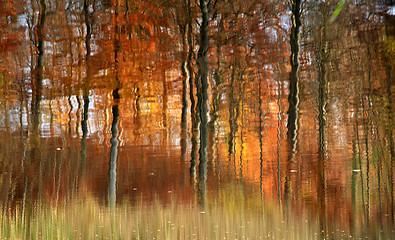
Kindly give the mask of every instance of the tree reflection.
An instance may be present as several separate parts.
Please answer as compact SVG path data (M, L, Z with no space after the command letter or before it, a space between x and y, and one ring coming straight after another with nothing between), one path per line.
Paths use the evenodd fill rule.
M111 130L112 136L110 140L111 145L110 154L109 169L108 173L109 179L109 205L111 209L114 209L116 204L116 188L117 174L116 170L117 166L118 148L119 140L118 141L119 133L118 127L119 117L119 105L120 97L119 92L120 88L119 73L119 62L122 61L121 56L120 27L118 26L119 4L117 0L115 8L115 12L114 43L115 73L116 87L112 92L114 104L112 107L113 122L112 120Z
M198 100L197 105L197 110L200 121L200 129L199 127L200 135L199 162L199 196L202 206L204 206L206 201L207 175L207 160L208 132L208 117L207 115L208 111L207 107L208 99L208 68L207 55L209 44L208 32L209 12L209 5L211 1L207 0L200 0L200 7L202 15L202 22L200 28L200 45L197 60L198 72L196 77L197 89Z
M326 135L327 129L327 113L328 95L327 97L328 87L327 77L326 73L325 66L328 60L325 51L325 47L326 37L324 33L319 40L318 46L319 52L317 53L318 61L317 63L318 67L318 77L319 87L318 91L319 95L318 99L319 103L319 114L318 118L319 122L319 152L320 156L318 164L317 182L318 184L317 189L317 193L320 209L320 226L325 232L327 228L326 217L326 201L327 196L326 181L326 163L325 163L327 155L327 139Z
M388 104L386 113L387 117L386 121L388 126L394 126L394 105L393 92L391 89L394 84L394 75L395 67L393 63L395 62L395 52L392 48L392 51L388 50L385 58L386 62L385 68L386 72L385 84L387 104ZM395 220L395 213L394 208L395 208L394 185L394 175L395 149L393 128L389 127L385 127L385 134L386 138L389 143L388 146L390 165L387 169L389 177L390 185L391 207L391 219L393 223ZM386 22L385 29L386 39L394 39L395 34L395 30L393 26L395 21L393 15L391 19L391 17L387 15L385 17ZM393 5L394 1L387 0L388 5Z
M19 1L24 7L9 8L17 15L4 15L0 10L2 40L0 48L0 110L4 117L0 122L1 149L0 163L6 167L1 173L3 212L22 201L24 216L34 212L35 199L56 201L73 188L76 198L92 195L114 208L117 198L135 200L139 197L150 200L190 202L197 194L199 203L204 207L221 197L221 189L230 186L226 193L241 194L255 204L259 191L265 201L279 202L281 210L289 210L288 206L297 206L295 212L308 213L320 219L322 230L331 229L331 225L349 223L350 227L372 226L381 219L384 228L387 213L394 218L393 169L394 152L393 135L393 63L390 50L393 28L391 24L384 28L386 16L370 14L368 21L359 11L359 6L350 5L350 16L339 15L338 21L328 25L321 19L330 16L331 3L293 0L288 4L271 1L220 1L198 0L144 1L40 0L35 2ZM120 151L120 132L126 147ZM191 185L179 177L190 175ZM66 147L63 153L55 152L59 145ZM12 35L13 31L29 34L29 38L22 35ZM342 215L332 209L338 205ZM20 39L14 44L10 44L10 39ZM136 187L138 194L129 194Z
M291 52L290 62L291 66L288 101L289 101L288 118L288 134L291 144L291 149L293 155L296 151L297 135L298 124L299 100L299 91L298 72L299 62L298 58L299 50L299 29L301 25L300 16L301 9L300 8L301 4L301 0L291 0L291 10L292 14L290 38Z
M217 64L213 78L212 85L211 90L212 88L212 101L210 109L210 120L208 123L208 145L211 146L210 151L211 151L210 155L213 172L217 172L217 178L219 183L220 177L220 168L218 146L218 125L220 106L221 101L220 96L220 86L222 82L223 73L222 66L222 62L223 58L221 50L221 42L217 42ZM223 27L223 19L221 19L219 25Z
M41 200L43 189L43 160L41 150L40 130L41 116L41 104L43 93L43 80L44 64L45 46L44 31L47 15L47 6L45 0L41 0L39 3L39 13L37 26L35 28L34 33L34 42L37 49L37 54L36 65L33 70L32 83L32 97L31 110L32 132L33 150L27 165L28 174L31 167L34 168L34 162L39 161L38 174L38 182L35 181L35 178L29 179L27 173L25 176L24 186L23 213L27 220L27 226L26 239L31 238L28 234L30 231L30 218L33 212L33 203L32 198L36 197L37 199ZM37 189L37 195L34 196L31 188ZM31 61L34 62L34 57Z
M83 80L82 88L83 100L84 104L83 105L83 115L81 123L82 132L81 145L81 165L82 171L84 170L86 158L86 141L88 133L88 122L89 100L89 93L91 74L91 41L92 29L91 16L89 8L91 7L89 0L84 0L83 8L84 12L84 16L86 31L85 40L86 56L85 54L86 70L86 76Z
M108 192L109 200L109 204L110 208L114 208L116 203L116 180L117 176L116 171L117 166L118 146L119 142L118 139L119 129L118 131L119 113L119 98L114 97L115 104L114 104L112 108L113 122L112 120L111 130L112 136L110 140L111 146L110 151L109 172L108 170L109 184L109 194Z
M181 125L181 134L180 138L181 138L180 142L181 148L181 160L184 161L186 160L187 146L187 138L188 124L187 120L188 108L188 81L190 73L187 66L188 64L188 51L189 53L188 44L188 33L189 25L185 24L179 26L181 30L182 38L182 44L183 48L182 57L181 70L183 78L182 79L182 102Z
M31 111L32 113L32 120L33 130L34 134L39 135L40 115L40 107L42 98L43 78L43 65L45 49L44 42L44 28L47 14L46 10L47 6L46 5L46 1L42 0L40 2L40 8L38 25L36 26L35 33L36 31L35 39L37 50L38 51L37 56L36 66L33 72L34 73L33 77L32 86L33 90L32 107Z

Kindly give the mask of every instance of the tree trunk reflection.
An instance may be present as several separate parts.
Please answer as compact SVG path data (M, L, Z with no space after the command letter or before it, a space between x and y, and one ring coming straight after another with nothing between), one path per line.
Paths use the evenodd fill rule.
M119 91L121 86L119 79L119 63L121 60L121 49L120 32L120 28L118 25L118 19L119 11L118 0L115 9L115 16L114 39L114 46L115 74L116 88L112 92L114 104L112 107L113 122L112 120L111 130L112 136L110 140L111 145L110 152L109 170L108 174L109 178L109 188L108 192L109 200L109 205L110 209L114 209L116 204L116 188L117 174L116 170L117 166L118 148L119 140L118 141L119 134L118 125L120 113L119 112L119 104L120 98Z
M290 59L291 69L289 80L289 94L288 99L289 103L288 116L288 136L290 140L292 154L295 154L296 150L297 138L298 120L299 104L299 92L298 71L299 63L298 59L299 49L299 29L301 25L300 16L301 9L300 11L301 0L291 0L291 6L292 16L290 37L291 55Z
M91 5L88 0L84 0L83 8L85 25L86 29L85 42L86 53L85 57L86 69L86 76L83 80L82 86L83 86L82 92L83 96L83 115L81 123L82 132L81 145L81 153L80 151L81 159L81 171L83 172L85 167L86 155L86 141L88 133L88 120L89 102L90 104L89 97L89 93L91 73L91 64L90 60L91 56L91 43L92 27L90 9Z
M207 169L207 157L208 135L208 119L207 115L208 109L207 110L208 94L208 69L207 54L209 41L208 36L208 29L207 31L209 17L208 8L209 0L200 0L200 7L202 14L202 22L200 28L200 45L198 53L197 63L198 67L198 72L196 77L196 81L199 87L197 89L198 101L197 106L199 114L200 122L200 129L199 127L200 135L199 162L199 197L201 205L204 207L206 200L206 194Z

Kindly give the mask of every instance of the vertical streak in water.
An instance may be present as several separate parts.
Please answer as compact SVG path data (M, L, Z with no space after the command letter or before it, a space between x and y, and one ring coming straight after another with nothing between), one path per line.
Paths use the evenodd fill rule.
M49 100L49 104L50 120L49 118L50 124L50 136L52 137L54 136L53 121L54 116L53 111L52 104L52 100Z
M22 99L21 98L20 118L20 122L21 130L20 137L22 140L21 149L22 147L23 154L21 158L21 167L20 172L25 173L24 176L23 192L22 203L21 216L22 226L24 226L25 214L26 201L28 178L28 173L30 169L30 161L25 161L27 160L26 145L26 137L28 137L24 135L23 112L23 106L25 102L25 99L23 91L21 91L21 95Z
M390 176L390 180L391 188L390 186L391 202L391 219L393 222L395 217L394 214L394 179L393 175L394 173L394 162L393 147L394 147L392 142L390 146L391 148L391 162L389 172ZM390 141L392 141L392 135Z
M57 160L57 152L55 151L52 157L53 161L53 169L51 175L52 173L52 186L53 184L52 189L52 197L51 195L50 199L54 199L55 189L56 180L56 176Z
M244 119L243 121L244 115L244 105L245 83L243 80L242 86L241 97L242 97L241 101L241 105L240 128L240 178L241 184L243 181L243 160L244 142L243 137L244 123Z
M229 97L229 120L230 130L228 143L229 147L228 152L228 156L229 160L233 160L235 182L237 178L236 163L235 153L236 151L236 141L235 141L237 129L237 115L235 112L235 108L237 108L237 104L235 100L235 95L234 91L235 83L235 74L236 68L235 64L230 67L232 67L231 82Z
M46 21L47 7L45 0L40 0L40 4L39 21L36 29L37 31L37 44L38 54L37 65L35 71L35 78L36 82L33 84L34 94L32 106L33 130L33 135L35 139L35 151L34 158L40 162L39 171L39 185L38 194L37 198L40 200L42 192L42 175L43 171L42 166L41 152L39 140L40 119L41 113L42 88L43 88L43 64L45 51L44 40L44 26Z
M325 32L320 38L318 50L318 74L319 90L318 88L319 114L318 118L319 124L319 147L318 151L320 155L320 159L318 163L318 188L317 192L318 196L318 200L320 205L320 218L321 230L326 231L326 199L327 195L326 182L325 165L327 154L327 113L326 109L328 102L328 81L326 75L325 63L327 58L325 49L326 39Z
M90 65L91 48L91 44L90 39L91 41L92 28L91 17L89 11L90 5L88 0L84 0L83 8L84 14L84 18L86 30L85 42L86 54L85 58L86 64L86 76L83 80L82 87L83 85L83 117L81 123L82 132L81 145L80 158L81 156L81 171L83 172L85 167L86 155L86 141L88 133L88 124L89 98L89 93L91 72ZM77 98L79 101L78 95Z
M363 119L364 133L365 147L366 167L366 182L367 190L366 188L367 201L366 199L367 205L367 213L366 221L367 219L367 224L369 223L370 207L370 183L369 179L370 169L370 163L369 144L368 134L369 130L368 127L368 123L366 119L366 115L367 113L365 109L365 104L363 99L362 98L363 115Z
M220 100L219 85L221 81L220 58L220 46L217 45L217 68L214 74L214 79L212 82L212 101L210 115L210 120L208 124L209 136L208 135L209 141L211 159L210 163L214 173L216 172L215 165L219 163L216 155L218 147L218 134L216 126L219 117L218 113ZM217 169L219 170L218 165L216 165Z
M388 112L388 123L389 129L387 130L388 134L387 138L389 142L390 161L389 176L390 187L391 203L391 219L393 222L395 217L394 208L394 174L393 167L395 159L395 150L393 134L393 130L392 126L394 126L393 123L393 111L392 105L393 107L392 97L392 93L391 89L393 85L392 83L393 77L392 75L391 77L392 69L395 67L389 63L386 67L386 87L388 103L388 108L387 106ZM385 28L385 32L387 37L391 36L391 32L390 28L386 25ZM388 61L386 62L390 62L392 61Z
M25 100L24 91L21 86L20 93L21 91L21 99L19 100L20 102L19 118L20 132L20 138L24 140L24 131L23 114L23 107ZM23 161L21 166L23 167ZM8 127L7 129L9 129Z
M364 189L363 170L362 166L361 151L362 148L361 147L359 137L359 124L358 120L359 114L359 106L357 106L356 109L356 141L357 141L356 145L357 157L359 161L358 162L360 173L359 172L361 184L361 195L363 212L365 220L365 224L367 222L367 218L365 206L365 199L364 194L365 196Z
M375 110L373 108L373 103L372 103L370 98L368 98L368 102L370 118L370 129L372 152L372 158L377 160L377 176L378 186L377 186L379 202L379 222L381 232L383 229L383 221L382 198L382 189L381 185L382 179L381 180L382 174L382 159L384 154L383 151L383 147L381 146L379 132L378 125L374 120L373 118L375 114ZM369 84L371 79L370 78L370 63L369 66ZM370 91L372 91L371 87L370 86Z
M394 205L394 171L395 151L394 147L395 148L393 139L393 132L392 127L389 131L389 135L387 138L389 142L390 158L390 167L388 172L389 172L390 191L391 197L391 220L393 221L395 220ZM393 123L393 116L391 108L389 108L388 119L389 123L387 124L390 126L394 126ZM391 94L390 85L388 84L387 90L388 92L389 106L392 106L391 99ZM389 81L390 77L388 80Z
M263 148L262 123L263 119L262 104L262 95L261 97L262 86L261 88L262 81L260 72L258 67L259 86L258 87L258 96L259 116L259 132L260 152L260 183L261 199L263 199Z
M192 118L191 141L192 146L191 149L190 172L190 178L191 182L195 187L196 179L196 170L197 160L198 138L198 128L200 121L200 120L197 113L198 112L195 106L195 102L193 94L193 84L192 76L190 76L190 91L192 95L191 100L191 120Z
M291 54L290 59L291 71L289 75L289 90L288 101L289 105L287 113L288 114L287 129L287 137L290 143L290 157L289 155L286 169L290 169L290 165L297 151L296 149L297 143L298 118L299 110L299 93L298 70L299 64L298 60L299 48L299 29L301 26L300 15L301 9L300 11L301 1L299 0L291 0L291 18L290 41ZM289 176L285 176L284 187L284 199L287 199L290 192L290 186L291 180Z
M186 22L179 25L182 35L182 48L183 46L182 57L181 72L183 77L182 84L182 102L181 125L180 142L181 154L180 159L182 163L187 163L187 148L188 126L187 118L188 110L188 81L190 77L190 74L188 66L188 62L189 58L188 59L190 48L189 50L189 45L188 36L190 24ZM189 9L187 5L188 3L187 1L183 1L183 7L187 16ZM185 19L189 19L186 16Z
M370 214L370 163L369 142L369 132L373 131L372 126L371 127L368 119L369 115L369 111L368 111L371 107L371 104L370 97L372 93L371 78L371 66L372 64L369 44L367 50L368 58L368 85L369 86L365 87L363 83L364 90L366 88L369 90L367 95L366 97L368 110L365 109L365 105L364 98L362 100L364 121L363 122L365 133L365 150L367 165L367 201L368 205L367 206L367 211L368 217ZM369 222L369 216L367 219L368 219ZM372 145L373 147L373 143L372 141Z
M1 197L0 214L2 214L2 216L9 215L12 204L13 193L14 191L12 190L15 183L13 174L13 170L15 163L15 161L9 161L5 162L6 157L4 159L2 155L1 160L4 170L2 169L1 175L0 190L1 195L0 196ZM4 105L4 125L7 130L6 134L9 136L11 131L10 130L10 117L9 113L11 109L8 108L8 106L7 102L2 102Z
M291 146L291 159L296 152L298 122L299 106L299 92L298 73L299 61L298 63L299 45L299 29L301 25L300 16L300 10L301 0L291 0L291 8L292 14L291 18L292 22L290 36L291 55L290 58L291 70L290 75L289 94L288 99L289 103L288 116L288 136L290 140Z
M215 143L215 151L213 151L213 159L216 159L217 172L218 188L219 189L220 189L221 181L220 183L221 177L220 155L218 147L218 143L216 141ZM216 134L215 138L218 139L218 132L216 132ZM214 152L216 152L215 156L214 157ZM219 195L219 190L218 193Z
M325 76L325 69L322 62L324 60L321 58L318 63L319 67L318 77L319 79L319 117L318 115L319 123L319 131L320 147L319 152L320 150L321 154L326 154L327 146L326 134L327 128L327 115L326 108L328 100L327 92L328 90L328 84L327 79Z
M60 158L58 170L58 178L56 191L55 206L55 210L56 212L58 208L59 194L60 188L62 180L62 172L63 156L63 151L55 151L59 152L60 156L59 158ZM64 147L63 145L62 147Z
M323 233L327 231L327 219L326 215L327 211L326 205L327 201L327 186L326 169L327 147L327 113L326 109L328 101L328 81L326 73L326 67L328 56L327 47L326 25L324 21L317 43L317 57L318 79L319 86L318 89L318 108L319 114L318 118L319 124L319 150L318 148L319 157L317 171L318 171L316 180L317 182L317 199L319 206L319 219L320 228Z
M281 124L280 126L281 120L281 84L279 80L277 80L277 90L278 96L277 103L278 107L277 120L277 182L278 200L280 205L280 209L282 209L281 206L281 171L280 173L281 168L280 164L281 154Z
M119 129L118 131L119 113L119 105L118 107L119 97L118 99L114 97L115 104L112 108L113 122L112 120L111 130L112 136L110 140L111 145L110 152L109 170L108 174L109 176L109 203L110 209L114 209L116 202L116 178L117 156L117 151L119 140L118 142L118 137Z
M202 87L197 89L198 99L198 103L200 122L200 137L199 160L199 197L203 208L205 206L207 190L206 182L207 180L207 156L208 134L208 126L207 128L208 120L207 114L208 110L207 108L208 96L208 67L207 56L209 40L208 35L208 22L209 18L208 14L208 8L209 0L200 0L200 7L202 14L202 23L200 27L200 47L199 47L197 63L198 67L198 72L196 80L200 85Z
M188 63L188 34L187 36L189 25L187 24L184 25L179 27L182 29L183 56L181 70L183 78L182 85L182 103L181 126L181 134L180 138L181 152L181 160L183 163L186 159L187 145L187 134L188 126L187 122L188 104L188 95L187 97L188 89L188 84L187 80L189 79L189 72L187 67Z
M46 20L46 12L47 8L45 0L40 0L40 4L39 19L38 24L36 28L36 33L35 40L37 45L36 45L38 52L37 63L34 72L33 81L32 85L33 89L32 106L31 105L33 131L35 135L39 135L40 119L40 110L42 97L43 65L45 49L44 44L44 35L43 31Z
M387 138L389 142L390 158L390 166L388 170L390 187L391 207L390 205L391 213L391 220L393 221L395 220L394 205L394 164L395 158L394 147L392 130L389 130L389 134L388 138ZM392 119L392 113L390 109L389 110L389 126L393 126ZM390 101L390 105L388 106L392 106ZM389 94L389 99L390 99L390 95Z
M218 184L218 189L220 189L220 176L221 178L220 169L220 160L218 148L218 134L219 134L216 128L216 125L219 117L219 113L218 112L220 108L220 99L219 86L222 82L221 58L222 53L221 52L221 44L217 42L217 68L215 74L214 81L215 79L214 88L212 108L212 111L210 119L211 123L212 142L213 143L212 148L212 161L216 160L216 165ZM223 18L221 18L220 26L222 23L223 25Z
M80 136L80 131L79 131L81 119L81 101L79 97L79 95L76 95L77 106L76 113L76 126L75 130L78 137Z
M196 181L196 175L197 153L198 136L197 134L199 123L198 115L197 114L195 98L194 93L194 72L192 64L192 60L194 55L194 44L192 24L191 8L191 4L190 0L186 0L187 16L187 23L188 27L187 31L188 39L188 48L187 67L189 74L189 95L191 103L191 109L190 107L191 115L192 126L191 133L191 142L192 146L191 151L190 179L192 184L194 185Z
M357 172L353 171L352 173L351 180L351 197L353 209L357 209ZM353 141L352 146L353 153L352 164L352 168L353 170L357 169L357 157L358 151L357 142L355 141Z
M317 62L318 68L318 77L319 87L318 91L319 113L318 117L319 125L319 151L324 161L326 156L327 150L327 116L328 94L328 80L326 76L325 62L327 58L326 47L326 42L325 29L318 44L318 55L317 59L318 63Z
M195 140L196 135L194 133L196 128L195 123L195 115L193 110L195 107L193 92L193 74L191 65L193 49L191 39L192 29L190 14L190 0L185 0L181 3L184 10L184 16L185 22L182 20L179 26L182 34L182 45L183 49L182 54L182 61L181 70L183 78L182 85L182 103L181 126L180 142L181 152L181 162L186 164L187 160L187 149L188 127L187 117L188 113L188 91L190 89L191 106L192 132L192 149L191 156L190 177L191 183L195 184L196 172L195 168L196 164L196 145L197 141ZM188 82L191 85L188 90Z
M72 123L72 117L73 105L71 100L71 96L72 95L68 96L67 100L68 100L69 107L68 118L69 116L68 123L68 135L71 136L72 134L72 127L71 129Z
M380 230L383 230L383 222L382 197L381 186L382 178L381 180L382 174L382 155L384 154L380 154L381 151L379 150L382 150L380 146L378 146L376 147L380 149L377 149L376 157L377 155L377 164L378 164L377 168L378 186L379 204L379 208L380 226ZM377 127L375 131L377 135L378 134L378 130ZM375 143L378 145L379 145L379 143ZM376 140L379 141L379 139Z
M84 93L83 100L83 112L81 124L82 133L81 144L81 162L82 168L84 165L86 156L85 154L86 144L86 140L88 133L88 120L89 102L89 95L87 94L85 95Z
M190 0L186 0L187 20L187 35L189 50L188 48L187 67L189 74L189 93L191 104L191 112L192 126L197 120L194 118L196 117L195 110L196 105L195 101L194 90L194 81L193 73L192 58L194 54L194 44L192 23L191 8L191 4Z
M370 98L368 98L368 102L370 118L371 118L371 123L369 123L370 127L370 131L372 144L372 155L373 159L377 159L377 174L378 186L377 186L379 201L379 222L381 232L383 229L383 219L382 198L382 186L381 188L382 180L382 163L383 165L382 159L384 154L383 152L383 148L380 141L378 123L372 118L375 117L375 111L373 108L373 103L372 103ZM370 87L369 89L371 93L371 90L372 92L370 75L371 71L371 64L369 64L369 82ZM369 61L370 59L370 53L369 55Z
M166 149L167 147L169 136L168 123L167 119L168 101L168 93L167 89L166 72L167 71L163 70L162 91L163 89L162 96L162 113L163 129L165 137L165 141L163 144Z
M70 138L72 135L72 119L73 105L71 99L72 95L72 91L70 91L69 94L68 98L69 110L68 115L69 119L68 124L68 134ZM69 31L68 34L68 38L70 39L68 49L69 50L67 54L69 54L69 58L71 62L74 60L73 47L73 36L72 31ZM69 64L69 66L68 70L66 74L72 79L73 77L73 64ZM66 20L67 24L71 23L73 21L69 18L71 17L70 14L66 14Z
M116 203L116 177L117 157L117 153L119 141L118 138L119 134L118 125L120 113L119 112L119 105L120 97L119 92L121 85L119 79L119 67L121 48L120 33L120 29L118 25L119 5L119 1L117 0L115 8L115 25L114 32L115 30L114 39L114 47L115 72L116 88L112 92L114 103L112 107L112 111L113 119L111 127L111 132L112 136L110 140L111 146L110 151L109 172L108 170L109 182L109 188L108 192L109 202L109 206L112 211L115 207Z
M192 145L191 152L191 156L190 175L190 180L193 185L196 183L196 173L197 157L198 137L197 133L197 129L193 128L196 126L193 126L192 129L191 141ZM193 124L191 125L194 125L194 121Z
M32 92L31 113L32 135L33 149L31 158L35 161L39 161L38 180L38 191L37 198L41 203L42 185L42 176L43 172L42 165L43 164L41 151L40 134L41 103L42 99L43 79L44 56L45 52L44 28L45 26L47 14L47 6L45 0L40 0L39 5L39 13L37 25L34 30L34 42L37 49L37 60L32 73ZM30 223L30 219L32 215L32 202L26 208L24 207L23 213L26 217L26 221L25 239L30 239L30 235L31 228ZM30 200L32 199L25 196L28 191L27 183L29 185L28 176L25 179L25 184L24 197ZM27 169L30 170L30 160ZM35 58L32 56L32 65ZM41 209L39 205L37 209ZM26 209L26 215L24 214Z

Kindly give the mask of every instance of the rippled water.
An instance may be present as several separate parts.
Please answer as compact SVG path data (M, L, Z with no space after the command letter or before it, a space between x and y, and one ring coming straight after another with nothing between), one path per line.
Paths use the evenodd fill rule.
M343 7L334 1L198 1L186 0L154 1L44 0L36 1L9 0L0 2L0 204L2 212L0 238L57 238L196 239L250 238L299 239L348 238L395 239L394 216L394 118L395 28L392 1L346 1Z

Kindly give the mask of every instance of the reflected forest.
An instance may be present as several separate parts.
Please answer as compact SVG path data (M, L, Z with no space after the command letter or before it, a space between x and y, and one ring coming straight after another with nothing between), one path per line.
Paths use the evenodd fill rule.
M1 0L0 8L0 239L346 239L395 239L394 185L395 137L395 2L391 0L281 0Z

